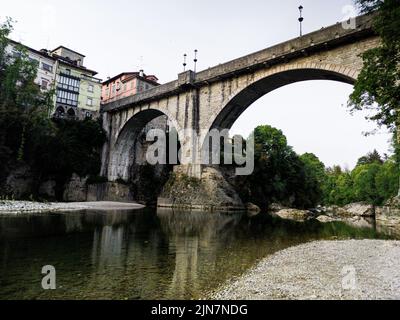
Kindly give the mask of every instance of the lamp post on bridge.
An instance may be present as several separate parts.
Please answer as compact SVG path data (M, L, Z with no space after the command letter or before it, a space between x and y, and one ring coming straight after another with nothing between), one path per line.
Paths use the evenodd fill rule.
M301 38L303 34L302 27L302 23L304 20L303 15L302 17L302 12L304 8L303 7L301 4L298 9L299 9L300 15L300 16L298 20L300 24L300 36Z
M184 54L184 59L183 66L184 70L183 70L185 73L187 64L186 60L187 58L187 54Z
M196 74L197 70L197 64L198 60L197 58L198 50L196 50L198 49L194 50L194 71Z

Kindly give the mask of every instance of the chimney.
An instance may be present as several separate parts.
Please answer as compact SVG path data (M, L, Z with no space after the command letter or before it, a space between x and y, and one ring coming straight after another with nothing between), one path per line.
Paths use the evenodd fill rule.
M140 70L139 73L139 75L140 77L144 77L144 70Z

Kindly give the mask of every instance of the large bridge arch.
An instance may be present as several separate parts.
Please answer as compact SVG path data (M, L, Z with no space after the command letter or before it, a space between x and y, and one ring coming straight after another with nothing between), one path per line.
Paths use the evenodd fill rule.
M353 85L358 75L359 71L355 69L338 65L321 63L309 63L305 64L289 64L279 67L270 69L266 72L262 72L255 74L252 81L238 87L215 111L210 118L209 126L206 131L210 131L214 129L230 129L238 118L256 101L265 95L284 86L298 82L316 80L325 80L336 81Z
M146 110L141 110L122 121L115 132L111 134L113 140L110 147L109 154L110 153L107 173L109 181L115 181L120 179L128 181L130 177L130 170L137 156L135 153L135 149L138 142L139 135L143 132L147 125L157 118L164 116L167 118L168 122L178 132L178 140L181 141L182 131L178 123L167 111L159 109L144 109Z

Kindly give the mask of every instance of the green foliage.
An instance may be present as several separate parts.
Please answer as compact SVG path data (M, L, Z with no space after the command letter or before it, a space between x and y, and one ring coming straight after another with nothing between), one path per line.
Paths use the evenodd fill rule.
M298 156L287 143L287 139L280 130L267 126L260 126L255 129L255 170L253 174L247 177L239 177L237 182L240 189L241 196L244 201L253 202L265 210L271 203L276 202L286 205L299 208L310 208L320 205L335 205L342 206L355 202L365 202L375 205L380 205L396 195L399 177L399 173L396 167L395 156L383 159L376 150L359 159L358 164L352 171L344 170L338 166L326 169L324 164L313 154L308 153Z
M361 157L358 161L357 165L361 165L377 163L378 164L383 164L383 161L380 155L377 150L372 151L374 152L369 153L365 156Z
M375 29L382 39L382 44L377 48L372 49L364 53L363 57L364 65L355 85L354 90L350 98L350 105L353 110L370 110L372 114L369 119L376 121L380 125L386 126L394 131L400 124L399 106L400 96L400 2L397 0L387 0L383 1L375 0L356 0L364 12L378 11L374 23Z
M321 203L323 196L323 185L327 178L325 170L325 165L320 161L316 155L309 153L301 155L300 158L303 164L304 176L304 192L302 193L304 198L303 203L305 204L302 206L309 208Z
M37 63L30 60L26 51L22 46L16 47L14 51L14 55L9 54L7 48L9 45L8 37L12 30L12 20L7 18L6 22L0 25L0 158L1 162L0 171L0 183L12 166L24 161L27 156L25 152L32 148L32 144L37 136L35 133L42 135L53 131L53 126L47 117L47 111L51 104L51 92L47 93L41 93L39 86L34 83L37 72Z
M399 173L394 156L383 162L378 153L375 151L359 159L359 163L354 170L350 172L346 171L342 171L340 167L326 170L327 177L323 185L324 193L324 199L323 203L327 205L337 205L342 206L354 202L364 202L375 205L382 205L388 200L396 195L398 187Z
M380 196L380 194L377 189L376 182L376 178L381 168L381 165L377 163L367 164L358 166L352 171L351 176L353 183L353 194L354 200L364 202L370 203L376 205L382 204L383 200Z
M260 126L255 129L254 135L255 143L255 170L253 174L247 177L238 178L245 181L238 181L241 188L241 196L243 200L253 202L265 210L272 202L279 202L288 205L303 208L316 206L322 197L322 191L320 187L320 182L323 178L324 172L324 166L315 155L310 154L306 154L300 157L293 151L292 147L288 146L286 138L281 131L270 126Z

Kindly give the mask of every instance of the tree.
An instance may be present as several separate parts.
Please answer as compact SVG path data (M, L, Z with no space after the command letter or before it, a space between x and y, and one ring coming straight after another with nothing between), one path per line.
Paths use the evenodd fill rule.
M374 151L367 154L367 155L360 158L357 163L357 166L362 165L375 163L382 164L384 162L381 157L377 150L374 150Z
M326 170L327 177L323 186L324 197L323 204L326 205L337 205L341 206L350 203L354 200L353 183L352 177L350 172L342 170L338 165L334 167Z
M400 2L397 0L356 0L357 4L361 7L362 12L367 13L375 12L374 28L382 40L379 47L369 50L363 54L363 68L355 84L353 93L350 98L350 104L351 110L371 110L371 114L370 119L377 122L379 126L385 126L396 133L398 146L400 143L400 47Z
M277 202L290 206L302 208L309 208L317 205L322 196L322 193L319 186L319 182L322 178L324 167L317 157L311 154L307 154L300 158L287 143L287 140L282 131L267 125L257 127L254 132L255 146L255 172L251 175L240 179L246 180L240 183L240 194L243 200L254 202L262 208L267 209L269 204Z
M377 187L376 180L377 176L381 169L382 165L377 163L372 163L358 166L354 169L352 173L353 185L354 201L358 201L365 202L375 205L380 205L384 200L381 195Z
M302 162L304 167L304 198L303 202L307 207L311 207L317 204L321 204L323 197L324 192L323 190L324 184L327 178L325 170L325 165L319 160L317 156L311 153L306 153L299 157Z
M0 170L0 179L4 178L9 166L12 166L27 159L26 154L27 149L31 148L31 142L33 131L44 133L53 129L52 123L46 115L49 104L51 104L51 93L41 94L39 86L34 83L37 72L37 63L30 60L26 51L22 46L16 46L13 51L13 54L9 54L10 42L8 38L13 29L11 19L7 19L4 23L0 25L0 158L2 164Z
M398 183L400 175L396 162L393 157L385 162L381 167L379 172L377 174L375 179L376 187L379 193L379 196L385 201L390 199L394 197L397 193Z

